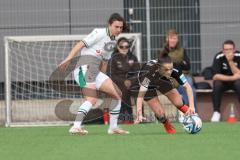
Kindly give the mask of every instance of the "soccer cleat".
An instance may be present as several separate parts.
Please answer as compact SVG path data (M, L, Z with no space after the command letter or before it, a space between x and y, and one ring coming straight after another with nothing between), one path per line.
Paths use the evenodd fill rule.
M130 132L122 129L118 127L113 129L108 129L108 134L129 134Z
M221 115L220 114L219 112L215 111L212 116L211 121L212 122L219 122L220 120Z
M73 134L84 135L88 134L88 131L80 127L76 127L72 126L69 130L69 133Z
M168 134L175 134L176 132L175 128L173 127L171 123L167 120L164 124L163 124L165 129Z

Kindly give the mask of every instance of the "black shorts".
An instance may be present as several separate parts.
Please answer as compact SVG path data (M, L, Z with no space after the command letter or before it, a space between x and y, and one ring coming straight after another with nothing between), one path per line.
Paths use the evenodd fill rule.
M165 94L171 90L175 88L174 87L173 83L169 80L161 80L163 79L157 81L159 82L157 83L153 86L149 86L147 91L144 97L144 100L147 101L152 99L153 98L158 96L157 90L158 92L159 90L160 94Z

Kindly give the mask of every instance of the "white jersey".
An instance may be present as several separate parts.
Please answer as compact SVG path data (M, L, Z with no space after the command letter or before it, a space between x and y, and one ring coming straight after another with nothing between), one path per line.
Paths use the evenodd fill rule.
M84 47L81 51L81 55L91 55L96 57L102 60L103 59L107 59L107 60L111 58L111 55L114 50L114 48L116 44L116 40L114 36L111 36L110 38L110 33L108 28L96 28L88 35L84 38L82 40L86 47Z

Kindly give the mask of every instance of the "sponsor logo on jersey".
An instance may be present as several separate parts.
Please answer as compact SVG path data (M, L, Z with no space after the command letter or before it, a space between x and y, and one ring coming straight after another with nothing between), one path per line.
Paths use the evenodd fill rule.
M100 50L96 50L96 55L101 55L101 51Z
M223 67L222 65L223 69L227 70L228 68L226 63L221 64L223 65Z
M150 82L150 81L146 76L142 82L142 84L144 87L148 87L148 86Z

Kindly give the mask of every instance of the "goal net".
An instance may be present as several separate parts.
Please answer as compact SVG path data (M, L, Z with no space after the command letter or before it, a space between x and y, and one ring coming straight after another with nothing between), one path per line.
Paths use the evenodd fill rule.
M66 35L62 36L27 36L5 37L5 74L6 82L5 80L6 90L6 126L53 125L58 125L69 124L74 120L76 112L83 100L82 95L78 86L74 81L73 74L69 72L70 73L63 78L65 79L52 78L52 75L55 74L59 64L68 54L75 44L85 36L83 35ZM131 49L141 62L141 33L130 33L128 34L121 34L118 38L123 36L132 39L133 46ZM95 107L101 106L103 100L99 99ZM89 118L92 119L100 118L95 115L95 116Z

